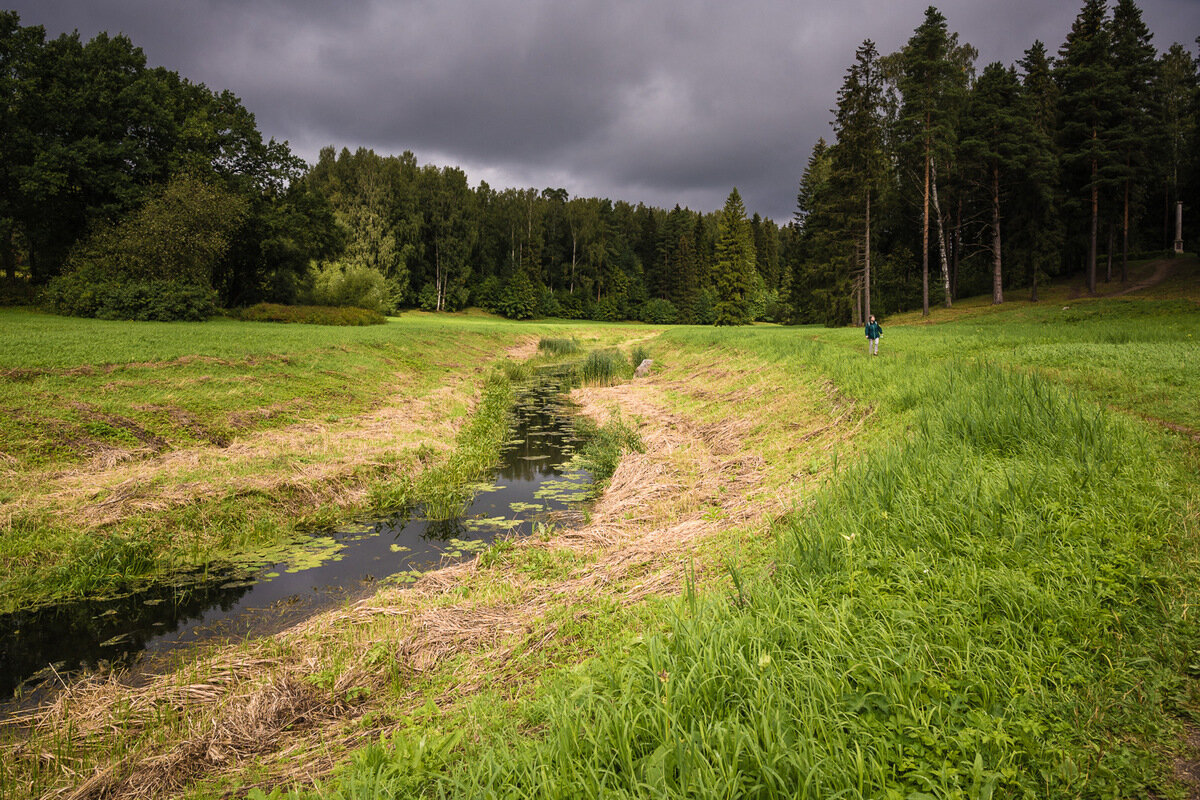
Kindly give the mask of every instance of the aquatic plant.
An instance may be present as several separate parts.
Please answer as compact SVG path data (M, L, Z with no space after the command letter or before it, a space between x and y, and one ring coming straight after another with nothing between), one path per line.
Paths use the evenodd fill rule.
M577 367L576 374L581 384L606 386L627 378L632 374L632 368L628 360L620 351L612 349L591 351L584 361Z
M544 337L539 340L538 346L539 350L551 355L567 355L575 353L580 350L579 342L573 338L556 338Z

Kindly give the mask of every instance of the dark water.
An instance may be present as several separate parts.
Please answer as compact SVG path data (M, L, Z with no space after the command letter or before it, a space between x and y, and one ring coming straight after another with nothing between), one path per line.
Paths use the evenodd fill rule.
M450 520L430 521L417 514L356 525L315 538L305 555L249 573L230 568L174 575L169 581L121 598L66 603L0 616L0 699L83 669L129 664L139 659L168 658L171 651L188 645L263 634L279 630L319 610L373 591L382 583L407 584L424 571L470 556L500 536L527 536L537 523L571 518L591 483L589 474L565 471L578 439L562 402L563 376L545 372L519 389L513 422L493 482L481 488L462 515Z

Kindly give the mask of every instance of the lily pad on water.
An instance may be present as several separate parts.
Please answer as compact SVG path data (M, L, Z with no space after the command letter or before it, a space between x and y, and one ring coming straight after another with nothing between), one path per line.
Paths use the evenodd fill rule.
M254 585L258 582L254 580L244 580L242 581L231 581L223 584L218 588L224 590L248 587Z
M401 545L396 544L392 544L389 548L391 552L397 553L401 552L405 552L411 550L409 547Z
M544 510L544 505L536 503L516 502L511 502L509 505L510 509L516 514L533 511L539 511Z

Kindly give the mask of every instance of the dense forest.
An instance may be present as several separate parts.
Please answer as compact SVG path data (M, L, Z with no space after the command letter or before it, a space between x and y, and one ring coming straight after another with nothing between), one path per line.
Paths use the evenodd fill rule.
M461 168L419 164L414 155L327 149L309 166L277 140L265 141L240 99L147 64L144 54L127 37L102 34L84 43L76 32L48 41L42 28L23 26L14 12L0 12L0 258L7 291L34 286L45 304L63 313L126 318L191 318L264 301L361 306L391 313L407 308L451 311L474 305L516 318L543 316L738 325L756 320L836 325L989 292L997 304L1017 289L1036 299L1038 280L1082 272L1093 292L1099 280L1123 280L1130 257L1172 248L1176 202L1190 219L1199 205L1200 60L1178 43L1159 54L1133 0L1087 0L1055 55L1035 41L1014 64L977 65L977 54L932 6L900 52L882 55L868 39L856 51L835 102L831 141L818 140L800 174L795 217L784 226L747 211L735 188L721 210L664 209L603 198L571 197L566 190L475 187Z

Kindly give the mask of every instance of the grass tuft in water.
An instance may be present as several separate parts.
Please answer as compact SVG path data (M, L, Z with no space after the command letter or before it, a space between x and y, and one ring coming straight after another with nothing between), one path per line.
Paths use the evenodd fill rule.
M566 355L577 353L580 349L579 343L576 339L570 338L555 338L545 337L539 340L538 349L547 354L555 356Z
M628 378L632 375L632 368L629 361L619 350L593 350L577 368L576 375L582 385L607 386Z

